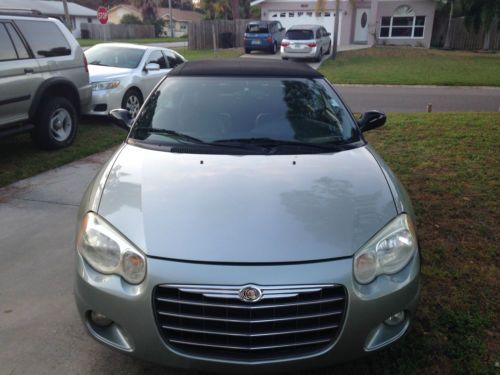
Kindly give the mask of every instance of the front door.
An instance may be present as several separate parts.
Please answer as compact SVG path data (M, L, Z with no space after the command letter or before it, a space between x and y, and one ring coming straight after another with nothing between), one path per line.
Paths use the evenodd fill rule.
M364 44L368 43L368 22L370 15L371 9L366 9L360 8L356 10L356 21L355 28L354 43Z

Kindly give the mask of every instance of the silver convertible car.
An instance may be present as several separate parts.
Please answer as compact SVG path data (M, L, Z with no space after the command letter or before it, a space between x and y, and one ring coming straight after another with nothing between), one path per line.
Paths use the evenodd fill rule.
M129 131L127 139L90 184L81 203L76 248L76 273L75 296L79 312L90 335L102 343L138 358L167 366L228 373L287 370L328 365L356 358L395 342L408 331L418 301L420 262L413 210L407 194L390 169L364 139L363 132L384 125L386 115L372 110L357 121L327 80L312 68L292 62L231 60L187 62L175 68L153 91L133 123L127 110L114 110L111 114L116 124Z

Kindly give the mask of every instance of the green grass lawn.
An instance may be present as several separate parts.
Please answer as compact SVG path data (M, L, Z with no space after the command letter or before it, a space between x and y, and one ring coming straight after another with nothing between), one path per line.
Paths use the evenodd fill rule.
M500 113L421 113L415 114L389 114L388 124L384 127L367 133L367 139L383 157L406 187L412 199L417 216L417 225L422 253L422 291L421 300L411 332L394 346L352 363L348 363L331 369L304 373L317 375L350 374L492 374L499 372L494 363L499 363L500 343L498 332L499 249L500 217L500 158ZM26 135L5 139L0 142L0 186L41 172L118 144L124 139L125 133L104 121L88 119L83 122L75 146L54 153L36 150Z
M105 41L101 40L89 39L78 39L79 44L83 47L90 47L96 44L108 42L118 42L138 44L162 43L171 42L176 42L187 41L187 37L163 37L159 38L149 38L127 39L116 39Z
M243 49L239 48L223 49L219 49L214 52L213 49L196 50L185 48L172 48L189 60L211 59L230 58L237 58L243 54Z
M126 137L126 133L113 125L105 119L85 118L81 121L78 135L74 144L70 147L61 150L53 151L44 151L37 149L31 141L31 137L26 134L0 139L0 187L54 168L70 162L109 148L120 143Z
M487 54L470 52L402 47L375 47L362 50L341 52L335 61L325 61L319 70L333 83L355 84L387 84L428 85L500 86L500 54Z

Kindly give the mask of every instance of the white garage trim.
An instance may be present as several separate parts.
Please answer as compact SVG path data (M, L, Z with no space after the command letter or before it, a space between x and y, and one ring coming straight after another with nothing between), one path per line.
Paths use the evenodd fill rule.
M325 27L325 29L333 35L334 23L334 10L326 10L319 12L311 10L274 10L266 10L267 16L267 20L278 21L287 29L295 25L319 25ZM342 19L342 12L340 12L339 25L339 32L337 40L337 44L340 44L340 35Z

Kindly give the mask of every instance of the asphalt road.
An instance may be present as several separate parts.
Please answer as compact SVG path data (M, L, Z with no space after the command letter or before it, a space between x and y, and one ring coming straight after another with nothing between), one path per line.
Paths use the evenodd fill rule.
M86 334L75 307L72 293L74 273L74 256L73 243L76 227L76 218L79 202L87 185L111 153L107 152L93 156L20 182L0 190L0 375L119 374L127 375L144 374L180 375L190 373L182 371L173 371L136 360L104 347L93 340Z
M387 86L365 85L334 85L354 112L364 112L368 110L377 109L386 112L426 112L428 104L432 104L432 111L437 112L495 112L500 110L500 88L478 87L451 87L429 86Z

